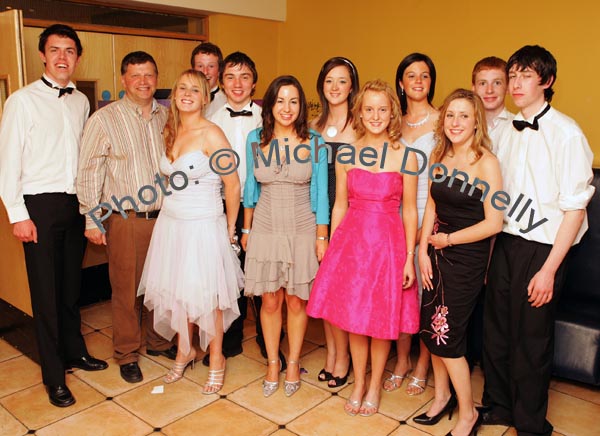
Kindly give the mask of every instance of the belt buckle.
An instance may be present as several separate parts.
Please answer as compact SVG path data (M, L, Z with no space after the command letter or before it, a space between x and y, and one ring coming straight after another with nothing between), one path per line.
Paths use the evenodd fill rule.
M144 211L145 219L148 220L150 219L149 214L149 213L147 210L145 213Z

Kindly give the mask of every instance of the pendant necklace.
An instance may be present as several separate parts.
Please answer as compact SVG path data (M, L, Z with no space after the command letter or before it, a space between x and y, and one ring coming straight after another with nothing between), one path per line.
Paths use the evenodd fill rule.
M330 125L326 130L326 135L331 138L333 138L338 134L338 130L336 126L334 125Z
M421 120L414 123L409 123L411 122L406 121L406 125L411 128L415 128L419 127L423 125L428 121L430 114L431 113L427 112L426 116Z

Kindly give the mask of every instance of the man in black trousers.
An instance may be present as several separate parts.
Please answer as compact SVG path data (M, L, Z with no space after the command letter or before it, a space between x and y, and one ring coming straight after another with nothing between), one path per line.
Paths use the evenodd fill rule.
M70 26L55 24L44 30L39 38L39 54L45 65L45 72L41 78L11 95L6 103L0 127L0 194L13 227L14 237L23 242L36 334L41 362L43 381L47 389L50 403L62 408L74 404L75 400L65 382L65 370L72 368L94 371L107 368L107 362L90 357L80 331L81 323L78 301L81 287L81 267L85 247L84 218L80 213L75 189L80 137L89 113L89 103L87 97L76 89L70 79L80 59L82 47L76 32Z
M502 130L497 148L503 176L504 189L510 198L510 204L505 209L504 230L497 236L488 275L484 316L484 350L483 355L485 379L483 404L489 408L482 411L483 424L515 425L519 436L551 436L553 428L546 418L553 355L555 313L565 274L565 258L571 246L577 244L587 229L586 207L595 190L591 185L593 156L584 134L573 120L550 106L557 69L556 61L550 52L539 46L525 46L513 54L507 63L508 90L519 111L509 128Z

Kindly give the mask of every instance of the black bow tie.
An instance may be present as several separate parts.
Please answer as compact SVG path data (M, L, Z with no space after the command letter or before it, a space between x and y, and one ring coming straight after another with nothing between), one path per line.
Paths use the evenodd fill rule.
M219 90L218 86L214 91L210 91L210 98L211 102L213 101L215 97Z
M56 86L55 86L47 80L42 76L41 79L45 85L53 89L59 90L58 98L62 97L65 94L72 94L75 88L71 87L60 88Z
M252 111L246 110L239 111L235 111L231 108L227 107L225 108L229 111L230 117L235 118L233 117L238 117L243 116L241 117L247 116L251 116L253 115Z
M524 120L513 120L513 125L518 131L522 131L526 128L530 128L536 131L539 129L539 125L538 120L548 112L550 108L550 105L547 105L545 109L539 114L535 117L532 123L530 123Z

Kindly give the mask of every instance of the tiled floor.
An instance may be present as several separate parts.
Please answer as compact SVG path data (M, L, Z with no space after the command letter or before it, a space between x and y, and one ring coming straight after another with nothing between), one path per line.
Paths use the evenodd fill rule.
M97 372L76 371L67 376L67 382L77 399L75 406L62 409L49 404L42 384L39 366L0 339L0 436L34 434L46 436L117 435L132 436L153 434L160 435L245 435L354 435L405 435L409 436L444 435L452 428L454 421L442 420L437 426L427 427L414 424L410 418L426 409L433 396L432 379L424 395L410 397L401 389L393 393L383 393L379 414L369 418L351 417L343 413L343 405L353 386L330 390L316 380L316 375L322 366L325 354L322 330L318 321L311 320L302 352L302 366L307 370L300 391L290 398L285 397L281 388L271 398L263 398L260 383L265 372L265 362L254 340L255 332L252 322L247 321L243 354L228 360L226 382L220 395L201 395L201 387L207 376L207 369L200 364L185 373L185 378L171 385L164 385L164 394L152 394L153 387L163 385L162 378L171 362L163 357L144 356L139 360L145 380L138 384L129 384L120 379L118 367L112 359L112 333L110 303L106 302L82 309L83 331L91 355L109 360L108 370ZM554 379L551 386L549 416L557 435L582 436L599 435L600 390ZM501 435L516 436L514 428L497 426L483 428L479 434L485 436ZM481 397L483 382L481 371L477 368L473 375L474 397L477 402ZM393 368L394 358L388 362L388 369Z

